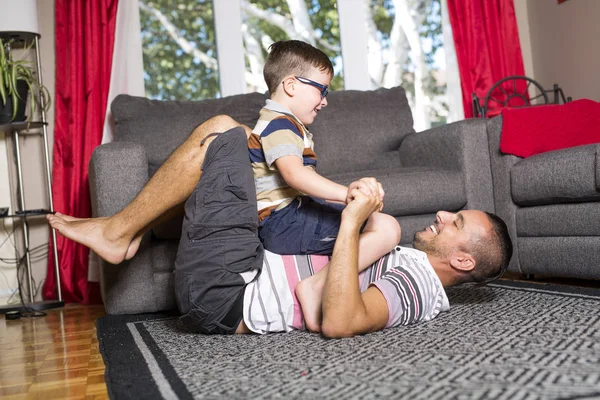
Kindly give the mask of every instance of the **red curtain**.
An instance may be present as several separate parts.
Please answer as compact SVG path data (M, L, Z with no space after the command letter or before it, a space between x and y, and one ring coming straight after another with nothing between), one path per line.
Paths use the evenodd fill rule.
M473 118L472 93L476 94L478 98L483 99L493 84L505 77L515 75L524 75L524 69L513 0L448 0L448 9L455 45L460 75L465 118ZM519 82L517 89L521 93L527 91L525 82Z
M56 31L56 73L55 120L53 163L53 184L52 190L55 210L75 217L91 217L91 209L88 179L88 165L92 152L101 142L109 89L116 16L118 0L55 0ZM99 284L88 282L88 261L89 249L57 235L57 242L62 294L64 302L77 302L85 304L101 303ZM47 278L43 290L44 299L56 299L56 282L53 252L50 248Z

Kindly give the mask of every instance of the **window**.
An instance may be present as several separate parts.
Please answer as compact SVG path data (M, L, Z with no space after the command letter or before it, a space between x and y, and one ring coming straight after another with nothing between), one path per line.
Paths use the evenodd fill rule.
M279 1L263 0L248 0L241 2L242 22L242 33L245 47L246 77L248 91L266 91L262 72L265 59L268 53L268 47L274 42L281 40L296 39L305 41L325 52L333 62L335 76L330 86L332 90L340 90L344 87L337 6L336 0L283 0Z
M367 20L367 30L370 36L368 65L370 77L375 87L391 87L401 85L406 91L413 114L417 131L446 123L448 112L446 97L445 59L443 49L442 18L440 0L371 0L371 10L372 20Z
M219 72L216 48L213 9L211 0L188 0L184 1L158 0L144 0L139 2L144 65L144 81L147 96L154 99L175 100L196 100L220 97L219 81Z
M447 0L220 0L214 2L210 0L142 0L139 4L142 30L146 91L150 98L164 99L197 100L253 91L266 92L262 71L270 44L278 40L299 39L310 43L327 53L334 65L335 76L331 86L334 91L348 88L361 90L401 85L406 89L417 131L446 123L449 114L445 80L458 84L455 71L446 71L446 65L456 65L445 60L444 41L442 17L442 5ZM342 46L347 64L347 68L343 67ZM458 103L462 107L459 93L455 93ZM225 58L242 52L243 56ZM217 43L215 31L220 34Z

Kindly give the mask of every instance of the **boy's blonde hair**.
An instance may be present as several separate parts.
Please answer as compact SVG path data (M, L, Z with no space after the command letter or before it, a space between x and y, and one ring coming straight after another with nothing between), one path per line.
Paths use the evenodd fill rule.
M334 74L333 66L329 58L325 53L305 42L296 40L288 40L275 42L269 47L270 51L264 67L263 73L266 84L271 95L274 94L284 77L290 75L301 76L308 75L314 67L322 71L326 71L332 78Z

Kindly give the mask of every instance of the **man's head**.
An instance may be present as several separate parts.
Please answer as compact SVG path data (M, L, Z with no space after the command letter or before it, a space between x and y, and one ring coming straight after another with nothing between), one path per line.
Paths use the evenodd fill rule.
M327 105L326 96L330 82L334 73L332 64L326 54L307 43L295 40L276 42L270 46L270 52L265 64L263 74L272 98L290 109L301 122L306 125L311 124L319 111Z
M439 261L443 264L448 266L453 275L452 284L468 282L485 282L497 278L505 271L513 252L512 242L509 235L507 227L503 220L494 214L475 210L464 210L457 213L452 213L441 211L436 214L436 221L424 230L415 234L413 245L416 249L423 251L432 259Z

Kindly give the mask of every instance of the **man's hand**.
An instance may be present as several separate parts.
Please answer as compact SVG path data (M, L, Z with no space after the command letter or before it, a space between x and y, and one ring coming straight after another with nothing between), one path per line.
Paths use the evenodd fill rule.
M378 196L374 196L369 193L365 194L362 190L355 188L349 194L350 201L342 213L342 222L347 221L355 224L359 227L369 218L372 213L381 209L382 203Z
M349 195L352 199L342 213L342 220L329 266L323 291L321 332L327 337L334 338L347 337L383 329L387 323L389 314L385 297L377 288L372 287L362 294L359 289L358 273L359 269L358 260L360 228L370 215L381 207L381 198L363 193L359 188L353 188Z
M376 211L381 211L383 207L383 203L382 203L385 193L381 184L375 178L369 177L361 178L360 180L352 182L348 187L348 192L346 200L346 204L348 204L353 200L352 191L355 189L359 189L363 194L373 196L378 198L381 202L380 208Z

